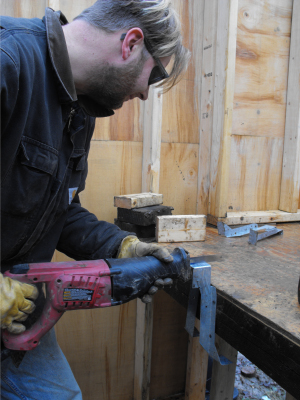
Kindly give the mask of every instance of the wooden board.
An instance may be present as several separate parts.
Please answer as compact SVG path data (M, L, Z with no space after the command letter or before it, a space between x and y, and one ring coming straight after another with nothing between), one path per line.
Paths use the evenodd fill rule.
M199 112L198 108L199 106L195 91L195 81L184 79L176 85L172 90L164 95L162 122L162 142L169 143L199 143Z
M151 87L149 91L149 97L147 102L143 106L143 155L142 178L142 185L143 191L159 192L159 188L161 147L161 131L162 109L162 104L163 96L160 89Z
M215 86L215 80L217 45L216 39L217 35L217 18L218 4L217 0L205 0L204 5L203 34L202 51L202 82L201 89L200 112L200 124L199 147L198 182L197 205L197 213L207 215L209 208L210 171L211 151L213 132L213 110Z
M184 330L186 315L186 310L163 291L159 291L154 297L154 303L153 316L154 314L153 327L152 358L150 394L150 399L162 398L179 393L184 393L187 358L188 333Z
M151 368L152 343L153 323L153 303L145 304L139 299L137 301L136 324L136 334L135 357L134 386L134 396L133 400L149 400L149 399Z
M291 25L292 0L268 0L253 2L246 0L239 0L236 64L233 124L232 135L248 135L256 137L263 136L263 137L282 138L284 134L288 69ZM254 153L249 151L247 157L251 158Z
M197 180L198 158L198 150L199 146L197 144L167 143L162 143L161 152L160 185L160 191L164 197L164 205L170 206L174 207L174 214L196 214Z
M45 9L48 4L47 3L48 0L0 0L1 15L5 15L10 16L28 18L32 18L36 17L41 18L44 16Z
M188 350L187 369L186 375L185 396L185 400L205 400L206 388L207 373L208 365L208 354L200 344L199 341L199 337L193 337L189 336ZM197 318L195 326L199 332L200 326L200 322Z
M246 211L275 210L279 208L280 188L281 179L283 139L279 138L249 137L251 136L233 136L231 142L231 152L230 156L231 162L228 181L229 187L226 209L227 212L237 211Z
M283 235L277 236L258 242L256 247L249 245L245 237L226 238L219 236L216 228L207 227L206 241L201 243L184 243L183 247L190 253L191 257L202 255L218 255L222 258L215 262L211 260L212 270L212 283L217 289L218 296L217 305L216 333L229 344L249 359L296 398L300 392L300 308L297 297L297 290L299 278L300 238L300 222L279 224L284 231ZM190 288L177 285L177 290L167 289L182 305L187 304L187 294ZM168 244L170 250L176 246Z
M217 40L215 74L215 87L213 107L213 132L211 152L210 177L210 187L209 200L210 202L209 213L219 217L224 217L227 210L226 206L229 189L229 175L232 122L235 71L236 49L237 16L238 10L238 0L218 0L218 10L216 26L217 32Z
M284 211L293 212L297 212L298 206L300 199L299 193L300 187L300 54L299 50L300 46L300 5L299 1L293 1L293 8L291 40L289 66L289 72L286 115L285 136L284 145L283 162L281 188L280 201L279 208Z
M159 205L163 203L163 197L161 194L153 193L148 192L150 193L145 193L131 194L119 196L114 196L114 206L117 207L128 209L135 209L144 207L153 206Z
M93 137L93 140L101 140L124 141L134 141L143 142L143 130L142 107L140 100L136 99L126 103L121 109L115 111L115 115L105 118L98 118L96 121L96 125Z
M141 178L140 173L142 165L142 143L136 142L115 142L95 141L91 143L91 148L88 160L89 164L89 173L87 179L85 190L79 195L83 206L93 213L99 218L113 223L117 213L113 203L114 196L120 194L137 193L141 191Z
M156 242L174 242L197 241L204 241L206 232L206 216L202 215L173 215L169 216L158 216L156 219Z
M235 378L237 359L237 350L232 347L217 335L216 336L216 347L219 353L224 356L231 361L231 364L224 366L214 360L213 364L211 384L210 397L213 400L218 400L229 399L233 398Z
M297 213L289 213L278 210L264 211L242 212L228 212L227 217L223 218L219 218L209 215L208 214L207 221L209 224L216 225L218 221L221 221L228 225L243 225L255 223L260 224L268 223L272 223L291 222L300 221L300 208Z
M202 40L203 22L203 1L185 0L187 1L176 0L172 2L178 13L182 22L183 40L184 44L191 52L191 60L188 69L181 82L177 85L168 93L164 95L162 119L162 142L167 143L199 143L199 110L201 90L201 76L202 54L202 48L199 44ZM197 41L193 40L197 37Z
M66 313L56 326L56 330L59 344L65 354L83 394L83 398L91 400L106 399L117 400L122 399L131 400L133 396L134 363L135 343L135 332L136 302L134 301L125 305L108 309L76 311Z

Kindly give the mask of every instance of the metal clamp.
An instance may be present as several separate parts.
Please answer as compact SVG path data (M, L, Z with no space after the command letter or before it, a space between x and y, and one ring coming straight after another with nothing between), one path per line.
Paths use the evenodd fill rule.
M257 229L259 225L255 224L251 224L236 228L231 228L227 225L221 221L217 222L218 234L227 237L237 237L249 234L251 229Z
M222 365L227 365L232 363L226 357L219 355L215 346L215 327L216 313L217 297L216 288L211 285L211 266L204 262L199 263L191 263L191 267L193 268L193 276L192 285L189 296L186 324L185 328L192 337L199 337L199 341L201 345L213 359L217 361ZM197 307L200 293L201 293L200 306L200 334L195 326Z
M276 227L268 225L265 225L256 229L250 229L249 243L255 245L256 245L257 241L259 241L273 235L278 234L278 233L283 234L283 230L281 229L277 229ZM263 231L261 234L260 231Z

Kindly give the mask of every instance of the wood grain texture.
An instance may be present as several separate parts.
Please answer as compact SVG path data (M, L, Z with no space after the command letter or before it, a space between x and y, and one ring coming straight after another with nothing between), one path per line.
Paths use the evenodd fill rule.
M150 394L150 399L155 399L159 397L163 398L178 393L184 393L187 358L188 334L184 329L186 316L186 310L173 299L163 291L159 291L154 297L154 308L153 313L154 317L153 324L152 359Z
M191 256L208 255L220 255L223 261L211 262L212 268L212 283L217 289L218 296L217 305L216 333L229 344L244 355L297 399L300 392L300 308L297 297L297 289L299 278L300 242L300 222L278 224L284 231L283 236L277 236L258 242L256 246L250 246L245 237L235 238L226 238L219 236L216 228L207 227L207 234L206 241L201 243L184 243L183 247L188 250ZM187 305L188 284L186 288L177 286L172 294L181 304ZM171 250L175 245L166 245ZM173 289L168 290L169 294Z
M185 396L185 400L205 400L206 386L207 375L208 361L208 354L199 343L199 337L193 337L189 336L188 348L187 369L186 375ZM200 321L196 320L195 326L199 331L200 325Z
M149 400L150 387L151 365L152 345L153 323L153 303L145 304L139 299L137 299L136 322L136 333L135 356L134 386L134 400Z
M245 211L276 210L279 206L281 175L283 139L279 138L250 137L248 136L232 136L231 145L231 152L230 156L231 162L229 173L229 187L227 208L226 212L239 211Z
M239 0L236 66L234 105L232 134L279 138L284 136L284 132L289 55L291 23L292 0L269 0L257 1ZM252 153L247 156L251 159Z
M53 8L56 12L58 10L62 11L68 20L70 22L85 9L91 6L94 2L94 0L71 0L73 1L67 0L48 0L49 7Z
M184 44L191 52L191 60L188 69L180 83L169 92L164 95L164 100L162 118L162 141L165 143L199 143L199 110L201 87L201 81L202 49L199 45L202 37L203 23L203 1L185 0L187 1L175 0L173 3L180 17L182 25ZM197 37L197 41L193 40Z
M198 144L162 143L161 152L160 185L160 193L162 193L164 197L164 205L175 207L173 214L196 214L197 180L198 158Z
M236 350L217 335L216 336L216 347L219 353L224 356L232 362L231 364L224 366L220 365L218 362L214 361L213 364L211 384L210 397L211 400L220 400L229 399L233 398L234 385L237 359L237 350Z
M211 149L213 130L213 114L214 88L216 65L216 36L217 31L216 27L218 6L217 0L205 0L204 5L203 36L202 49L202 82L201 89L200 112L199 158L198 173L197 213L207 215L209 208L210 171Z
M143 106L143 149L142 184L142 190L144 191L159 192L160 163L161 151L161 135L163 95L160 89L156 88L150 88L148 101Z
M253 223L262 224L274 223L291 222L300 221L300 208L297 213L289 213L278 210L263 211L237 212L228 212L226 218L219 218L209 215L208 214L207 221L208 223L216 226L218 221L221 221L228 225L244 225Z
M1 15L5 15L9 16L27 18L36 18L34 17L42 18L45 13L45 9L47 5L47 0L0 0Z
M195 98L195 81L184 79L176 85L171 91L164 94L164 104L162 118L162 142L169 143L199 143L199 117L198 102Z
M300 187L300 54L299 50L300 46L300 5L299 1L293 1L293 8L291 42L289 64L289 71L286 116L285 134L283 158L282 177L280 199L280 203L279 208L284 211L293 212L297 212L298 206L300 199L299 193Z
M236 48L237 22L238 4L238 0L218 0L218 10L216 27L217 31L217 38L215 80L215 86L213 110L213 132L211 152L210 190L209 197L210 204L209 213L220 217L224 217L227 210L226 206L229 188L229 177L230 155L232 124L233 101L234 91Z
M91 148L88 160L89 166L89 173L87 179L85 190L79 195L83 206L96 215L100 219L113 223L115 217L118 211L114 208L114 196L124 194L137 193L141 192L141 176L140 172L142 167L142 143L136 142L115 142L95 141L91 143Z
M206 232L206 215L172 215L170 216L158 216L156 219L156 242L174 242L197 241L204 241Z
M163 197L161 194L153 193L140 193L136 194L132 194L119 196L114 196L114 206L129 209L134 209L146 207L151 206L159 205L163 203Z
M98 118L96 121L96 125L93 137L93 140L97 140L128 141L143 142L143 130L142 107L139 99L135 99L131 101L124 103L124 106L120 109L115 111L115 115L105 118Z
M121 399L129 400L133 398L134 361L135 343L136 301L132 302L118 307L112 307L108 309L96 310L75 311L66 313L56 326L56 330L59 344L65 354L83 394L83 398L91 400L106 399L117 400Z

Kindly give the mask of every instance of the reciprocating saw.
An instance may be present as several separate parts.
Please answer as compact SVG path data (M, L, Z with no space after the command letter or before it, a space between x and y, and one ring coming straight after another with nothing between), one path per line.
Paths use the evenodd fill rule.
M179 279L186 281L190 279L192 275L189 256L182 248L177 248L172 252L173 262L165 263L151 256L127 259L111 259L88 261L80 261L27 264L16 265L4 274L23 283L33 284L42 283L46 284L46 302L41 317L26 331L18 335L10 333L5 329L2 333L2 339L6 348L14 350L30 350L36 347L41 339L56 323L66 311L72 310L108 307L122 304L146 294L155 281L166 278Z

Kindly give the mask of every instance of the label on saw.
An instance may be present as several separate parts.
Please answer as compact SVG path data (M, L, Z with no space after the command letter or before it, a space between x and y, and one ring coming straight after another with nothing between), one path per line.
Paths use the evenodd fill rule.
M92 299L93 294L94 290L75 288L67 288L69 289L64 289L63 296L63 301L91 301Z

